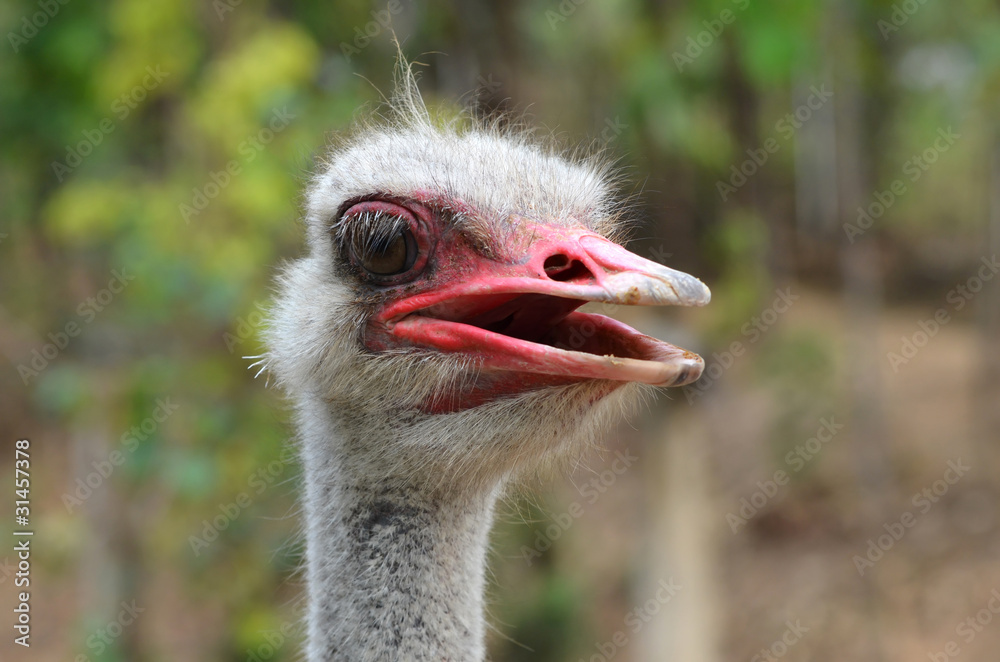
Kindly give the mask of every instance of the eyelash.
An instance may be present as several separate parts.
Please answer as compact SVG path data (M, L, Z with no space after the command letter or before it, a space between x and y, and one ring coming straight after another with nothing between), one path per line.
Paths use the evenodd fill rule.
M380 210L375 212L366 211L348 216L341 217L332 227L335 239L343 249L349 248L354 242L353 230L362 224L367 228L364 234L365 243L362 247L367 250L381 242L386 242L392 239L396 233L405 228L409 228L409 224L406 219Z

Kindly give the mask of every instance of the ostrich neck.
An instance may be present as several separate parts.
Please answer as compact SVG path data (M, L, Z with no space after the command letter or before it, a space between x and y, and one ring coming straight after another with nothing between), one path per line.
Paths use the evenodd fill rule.
M390 481L371 473L369 466L351 461L350 448L369 448L386 440L372 438L372 431L336 423L336 416L327 415L309 418L313 425L303 425L302 448L306 490L304 508L307 527L307 580L309 591L307 659L311 662L391 660L475 662L485 658L483 615L484 566L496 490L481 494L428 492L418 481Z

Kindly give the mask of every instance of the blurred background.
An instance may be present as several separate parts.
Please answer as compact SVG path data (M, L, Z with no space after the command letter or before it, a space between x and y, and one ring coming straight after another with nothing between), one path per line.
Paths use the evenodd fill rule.
M14 541L14 440L31 440L31 650L13 644L16 560L12 541L0 550L0 658L47 661L298 660L300 593L296 497L301 472L285 443L291 428L281 395L250 371L277 264L301 252L300 191L327 138L391 90L395 35L417 67L429 105L474 105L480 115L523 114L542 136L605 151L626 169L639 223L632 250L703 278L713 289L712 305L700 310L621 310L623 320L703 354L709 369L696 385L670 391L608 441L605 451L503 505L494 537L490 588L491 658L496 661L995 660L1000 637L1000 264L1000 7L985 0L781 0L305 1L269 0L13 0L0 6L0 360L1 532Z

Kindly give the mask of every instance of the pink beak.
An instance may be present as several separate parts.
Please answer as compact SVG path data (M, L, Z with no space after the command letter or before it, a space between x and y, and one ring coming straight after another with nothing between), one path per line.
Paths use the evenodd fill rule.
M377 350L406 345L471 356L482 369L548 375L565 380L598 379L639 382L661 386L680 386L698 379L705 365L700 356L640 333L622 323L602 315L575 311L588 301L627 305L665 305L702 306L710 301L710 291L699 279L640 257L589 230L541 225L523 221L520 229L532 236L522 261L493 261L467 249L439 247L437 280L445 282L391 303L373 318L365 340Z

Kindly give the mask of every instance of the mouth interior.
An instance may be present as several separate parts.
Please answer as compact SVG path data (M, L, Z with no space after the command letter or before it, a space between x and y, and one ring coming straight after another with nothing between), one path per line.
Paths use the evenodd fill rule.
M602 317L585 313L574 312L589 301L536 293L521 294L508 293L492 295L470 295L459 297L421 310L417 314L441 320L469 325L509 338L543 345L563 350L580 352L600 356L649 360L653 358L643 351L645 343L629 342L643 336L633 329L619 323L614 329L596 321Z

